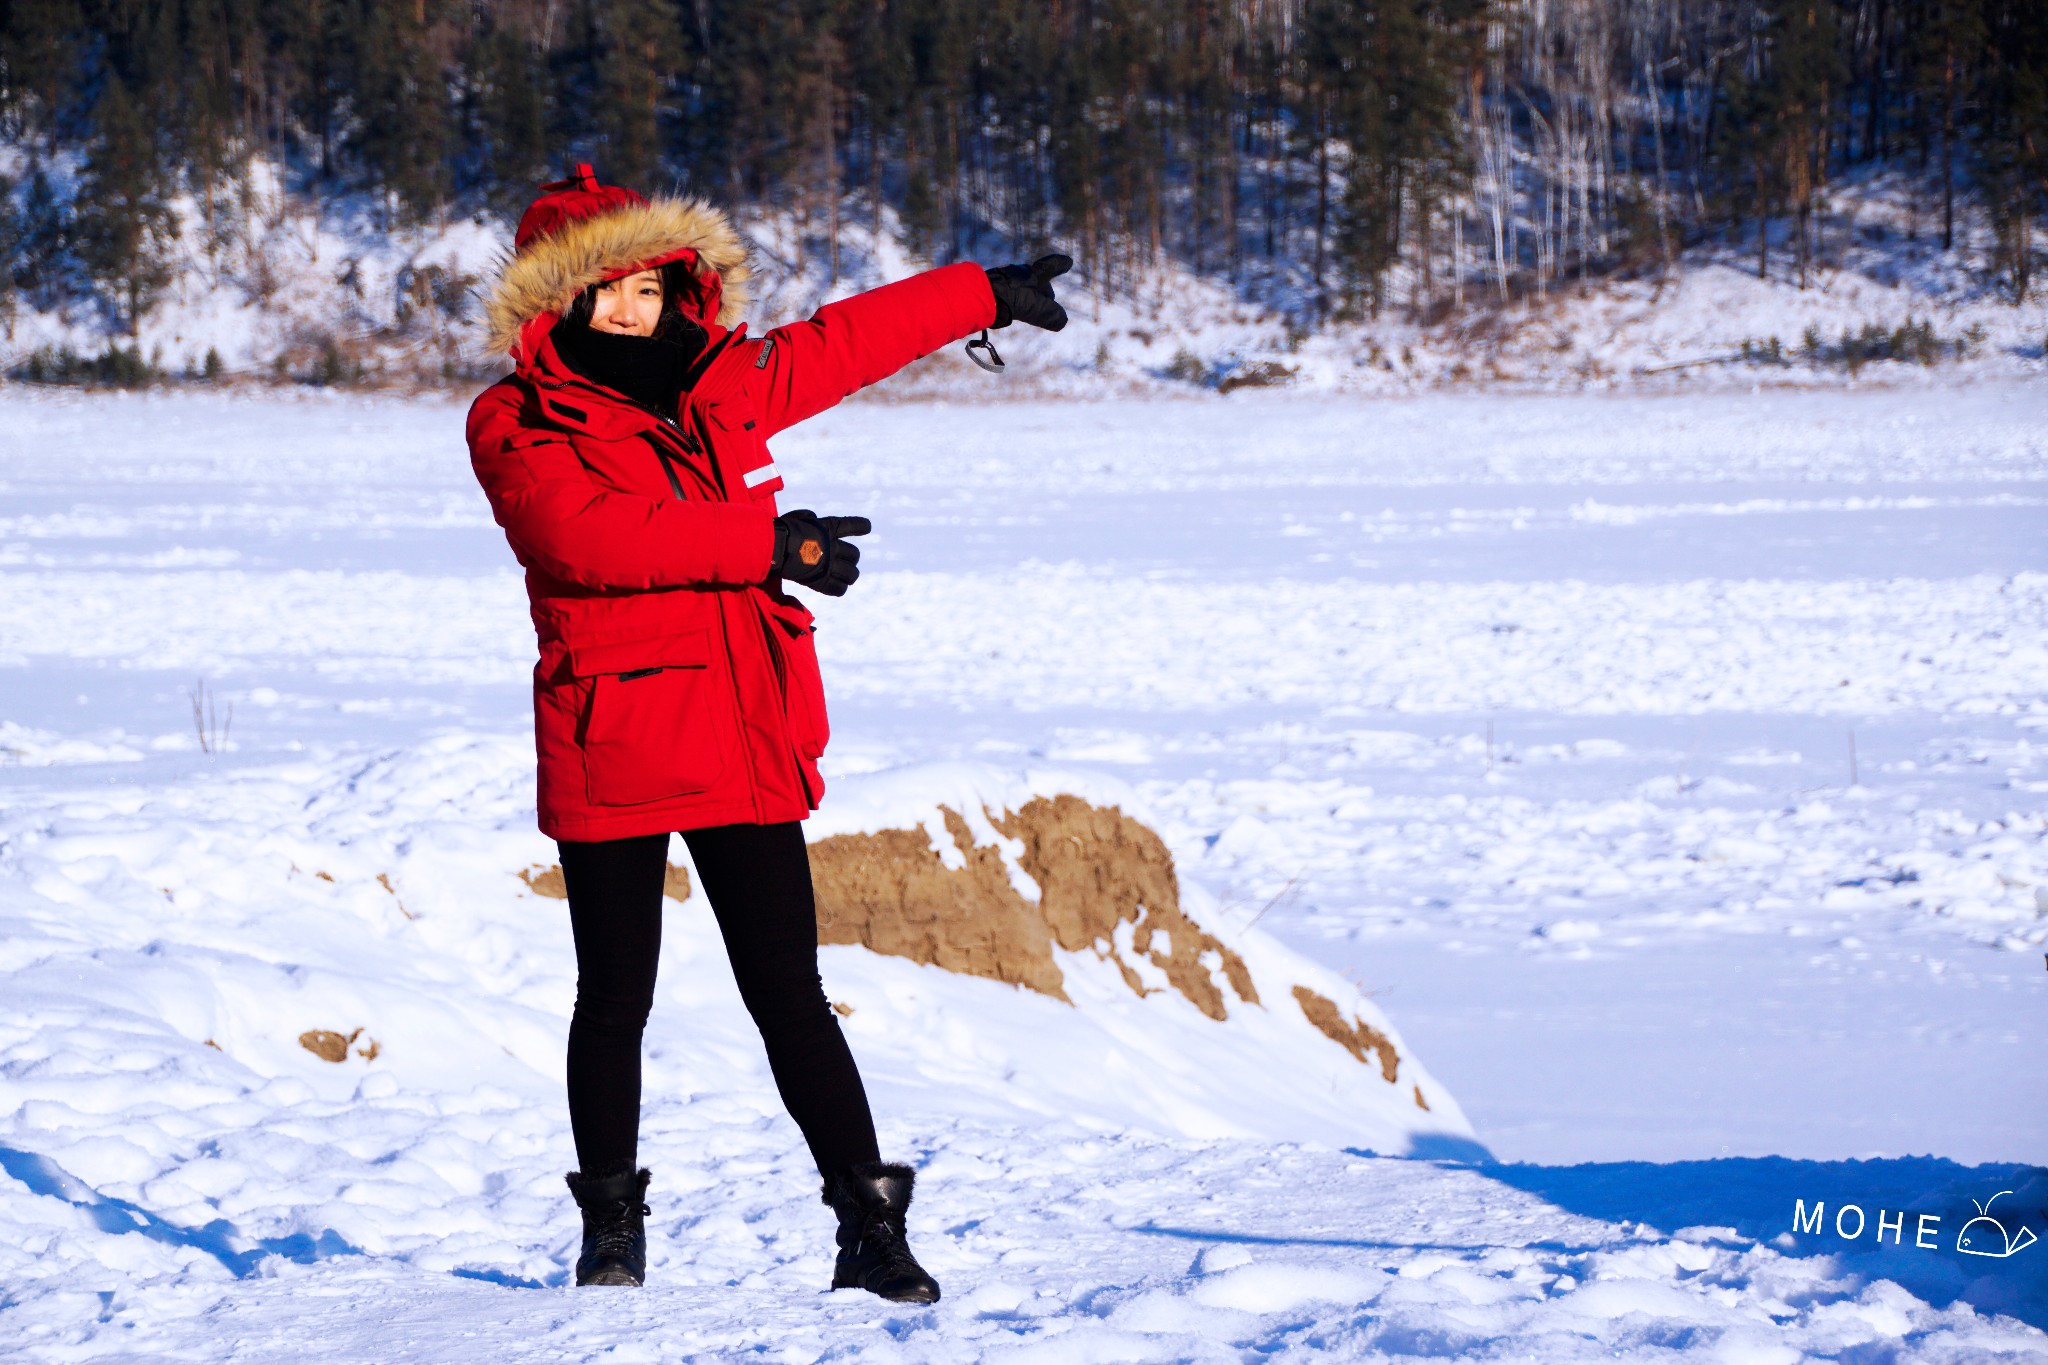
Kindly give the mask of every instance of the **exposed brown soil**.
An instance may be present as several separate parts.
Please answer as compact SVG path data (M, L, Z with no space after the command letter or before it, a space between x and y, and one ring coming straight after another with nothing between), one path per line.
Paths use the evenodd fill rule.
M526 884L535 895L547 898L566 899L565 881L560 865L556 864L543 869L538 865L518 873L519 879Z
M410 921L419 918L406 907L388 873L379 873L376 878L377 882L393 897L399 911Z
M1181 908L1172 857L1157 834L1114 807L1099 808L1073 795L1034 799L1021 810L993 823L1005 834L1025 844L1022 867L1041 887L1040 911L1059 946L1071 952L1090 948L1115 961L1131 988L1145 993L1135 971L1125 962L1114 940L1119 923L1132 922L1131 948L1165 973L1169 983L1213 1020L1228 1017L1223 994L1211 973L1219 967L1237 996L1247 1004L1261 1003L1248 969L1240 957L1187 918Z
M1149 989L1116 940L1120 925L1130 923L1129 949L1162 972L1170 985L1214 1020L1228 1017L1224 994L1212 975L1219 968L1239 1000L1256 1005L1260 1000L1244 961L1182 913L1171 855L1156 834L1114 807L1099 808L1072 795L1031 800L1021 810L988 817L1007 836L1024 844L1021 866L1041 888L1035 907L1012 886L997 848L975 845L965 819L942 806L947 830L966 862L964 869L947 869L922 828L833 836L810 846L822 944L855 944L955 971L1015 984L1067 1001L1053 949L1091 951L1116 964L1126 983L1141 996Z
M355 1029L349 1033L337 1033L332 1029L308 1029L299 1034L299 1045L324 1062L347 1062L349 1049L361 1037L363 1045L356 1049L356 1056L367 1062L374 1062L384 1049L375 1038L362 1038L362 1029ZM210 1037L206 1044L211 1048L220 1048Z
M1367 1052L1377 1052L1382 1077L1390 1084L1398 1078L1399 1058L1391 1042L1382 1034L1360 1020L1345 1020L1335 1002L1306 987L1298 985L1293 988L1293 994L1307 1019L1324 1034L1348 1050L1361 1062L1368 1062ZM1421 1103L1419 1089L1416 1098Z
M567 899L565 880L560 865L556 864L543 868L537 865L516 874L535 895L556 899ZM688 869L682 865L668 864L666 869L663 895L677 901L687 900L692 892Z
M830 836L809 846L821 944L853 944L957 972L1023 986L1066 1001L1062 975L1051 954L1051 938L1040 912L1014 890L996 848L975 846L964 820L947 810L947 826L966 861L965 869L947 869L924 829L885 830L870 834Z
M373 1061L381 1054L381 1045L373 1038L365 1038L363 1029L359 1027L345 1035L329 1030L310 1030L299 1035L298 1041L303 1048L325 1061L338 1064L347 1060L351 1046L361 1039L363 1045L356 1049L356 1054L367 1061Z
M326 1062L338 1064L346 1060L351 1038L342 1034L327 1030L309 1030L299 1035L298 1041L303 1048Z

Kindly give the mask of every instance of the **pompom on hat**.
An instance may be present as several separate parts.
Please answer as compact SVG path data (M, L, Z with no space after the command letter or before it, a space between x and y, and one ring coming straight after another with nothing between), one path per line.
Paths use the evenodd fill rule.
M724 214L701 199L665 196L649 199L626 187L601 185L589 163L578 163L569 178L544 185L517 225L513 249L484 303L491 351L530 357L534 339L526 334L537 324L551 325L584 289L642 271L682 261L698 287L681 301L684 311L705 327L736 323L749 297L750 269L746 247Z
M648 200L628 187L600 185L590 163L577 163L570 178L547 183L539 187L539 195L523 214L514 236L514 254L523 252L538 239L552 236L569 223L632 207L645 207Z

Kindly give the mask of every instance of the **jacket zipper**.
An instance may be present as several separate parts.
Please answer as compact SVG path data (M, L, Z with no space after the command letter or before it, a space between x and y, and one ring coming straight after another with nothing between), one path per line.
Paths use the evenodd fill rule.
M662 468L676 500L689 500L678 475L676 456L658 440L650 441L661 462ZM692 437L674 420L656 413L656 420L669 431L686 452L696 455L704 454L701 444ZM693 470L693 478L698 478Z
M759 607L748 601L757 630L770 658L785 716L788 710L788 679L787 664L778 642L773 637L773 627ZM658 439L651 439L673 493L679 501L688 499L677 473L675 455ZM749 789L757 816L765 816L760 780L750 747L742 743L741 750ZM672 418L656 413L656 419L686 452L705 453L700 444ZM726 645L728 669L737 674L737 661L732 658L730 624L725 612L720 612L720 631ZM808 801L812 795L799 763L797 767L799 785ZM699 377L711 357L707 356L692 377ZM713 354L723 349L723 340Z
M687 500L684 490L674 466L672 455L658 443L653 443L662 468L676 500L681 501Z

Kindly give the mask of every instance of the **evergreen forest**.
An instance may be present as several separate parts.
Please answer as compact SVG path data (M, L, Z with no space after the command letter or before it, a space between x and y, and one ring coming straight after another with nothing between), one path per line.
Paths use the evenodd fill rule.
M1425 317L1616 271L1661 269L1702 240L1738 246L1758 271L1800 278L1819 249L1830 185L1870 170L1898 170L1926 188L1925 236L1949 248L1966 204L1994 228L1994 280L2016 302L2037 287L2036 224L2048 202L2048 4L2040 0L753 0L3 0L0 17L0 141L7 149L0 288L42 307L83 281L129 326L147 310L181 238L229 229L252 163L281 168L295 194L356 203L394 227L487 213L510 223L539 183L586 159L609 181L698 193L749 212L782 213L828 270L847 223L896 224L913 251L941 261L994 244L1069 249L1098 289L1128 292L1166 261L1317 319L1404 309Z

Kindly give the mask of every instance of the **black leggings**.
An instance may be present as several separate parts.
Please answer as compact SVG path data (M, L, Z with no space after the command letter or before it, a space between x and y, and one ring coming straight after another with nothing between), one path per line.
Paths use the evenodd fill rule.
M816 915L807 852L798 823L731 825L686 832L684 838L724 939L741 997L761 1032L778 1092L824 1174L880 1158L864 1087L818 976ZM578 963L577 997L569 1033L567 1079L571 1124L581 1170L587 1175L603 1175L636 1165L641 1073L641 1043L656 981L668 836L658 834L607 841L559 842Z

